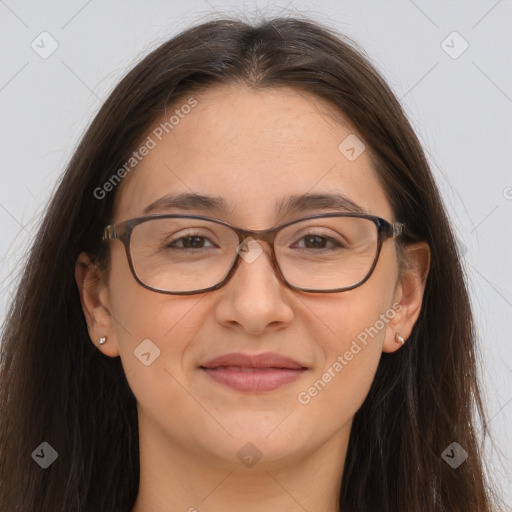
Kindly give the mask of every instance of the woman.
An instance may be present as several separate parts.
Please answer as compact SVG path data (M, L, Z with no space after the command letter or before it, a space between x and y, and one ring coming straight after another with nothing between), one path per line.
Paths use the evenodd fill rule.
M127 74L97 114L70 162L36 238L5 327L2 344L1 389L0 508L5 511L83 511L270 510L289 511L494 511L482 466L472 408L483 418L475 365L475 337L468 296L452 232L421 146L395 97L381 77L349 40L314 22L292 18L271 20L254 27L238 21L217 20L189 29L159 47Z

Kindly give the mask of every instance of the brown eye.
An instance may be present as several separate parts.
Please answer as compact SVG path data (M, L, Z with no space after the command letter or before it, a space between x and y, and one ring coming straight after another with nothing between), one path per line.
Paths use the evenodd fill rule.
M316 234L310 234L304 236L297 242L292 246L293 248L306 249L333 249L342 247L340 243L332 237L324 236Z
M181 237L169 243L167 247L171 248L186 249L200 249L206 247L211 247L215 245L207 238L203 236L195 235L190 235L188 236Z
M304 237L305 243L305 247L308 248L325 248L326 244L326 238L315 235L309 235L311 236Z

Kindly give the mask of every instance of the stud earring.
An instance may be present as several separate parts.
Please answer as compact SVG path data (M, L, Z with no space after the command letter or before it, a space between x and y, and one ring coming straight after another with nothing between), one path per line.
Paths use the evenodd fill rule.
M395 340L396 342L402 344L400 345L404 345L405 341L403 337L400 334L396 333L395 336Z
M104 335L103 337L100 338L98 342L99 345L102 345L106 343L107 339Z

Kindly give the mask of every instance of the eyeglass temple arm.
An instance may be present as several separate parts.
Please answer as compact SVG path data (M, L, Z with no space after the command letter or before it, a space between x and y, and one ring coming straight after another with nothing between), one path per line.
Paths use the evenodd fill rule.
M391 226L391 233L393 237L397 237L401 236L406 233L405 232L405 224L398 222L394 222Z
M115 225L109 225L107 226L106 226L103 233L102 240L112 240L117 238L117 234L116 230Z

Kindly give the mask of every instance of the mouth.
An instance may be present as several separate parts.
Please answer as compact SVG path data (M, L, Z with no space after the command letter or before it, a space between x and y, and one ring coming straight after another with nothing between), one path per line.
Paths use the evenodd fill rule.
M262 392L275 390L298 379L308 368L298 362L284 356L272 353L266 353L252 356L238 353L221 356L201 365L200 369L216 382L238 391L249 392Z

